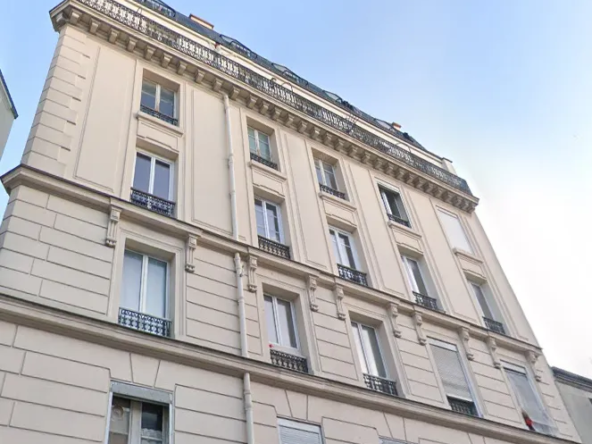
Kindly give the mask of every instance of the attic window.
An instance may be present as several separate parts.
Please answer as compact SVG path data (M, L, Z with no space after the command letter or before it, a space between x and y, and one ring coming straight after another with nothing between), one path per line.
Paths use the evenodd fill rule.
M254 53L245 46L236 40L224 35L220 36L224 41L226 43L235 49L239 52L245 55L250 58L253 58Z
M298 83L299 83L303 80L300 77L295 74L290 70L284 66L273 62L273 66L277 69L282 72L283 75Z
M164 15L173 18L176 14L174 10L164 3L158 0L136 0L137 2L145 5L151 9L156 11Z
M334 100L338 102L342 102L342 101L341 97L334 93L328 91L324 91L327 96Z

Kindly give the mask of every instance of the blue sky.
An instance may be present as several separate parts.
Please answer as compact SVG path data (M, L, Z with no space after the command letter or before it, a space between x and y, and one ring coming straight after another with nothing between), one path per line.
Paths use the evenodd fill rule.
M587 346L592 339L592 292L588 277L592 272L592 174L592 51L591 2L584 0L411 1L407 0L302 0L294 2L228 0L211 2L169 0L169 5L186 14L193 13L213 23L218 31L234 37L252 49L382 119L399 123L428 149L453 160L459 175L467 179L475 194L483 200L477 211L551 364L592 377L592 353ZM21 0L7 0L0 18L0 63L20 115L13 127L0 168L2 173L19 163L57 39L47 14L58 0L34 0L23 14ZM4 208L8 197L1 191L0 209ZM27 27L27 39L21 28Z

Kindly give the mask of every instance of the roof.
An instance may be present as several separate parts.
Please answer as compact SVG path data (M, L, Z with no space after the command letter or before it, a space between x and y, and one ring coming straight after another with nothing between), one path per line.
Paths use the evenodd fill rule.
M559 382L565 383L588 391L592 391L592 379L587 378L556 367L552 367L552 369L555 379Z
M0 82L5 90L10 104L11 110L13 114L15 119L18 118L18 114L7 85L4 78L1 69L0 71Z
M439 158L441 157L429 151L408 133L400 131L386 121L376 118L361 110L334 93L325 90L302 78L286 67L268 60L250 49L235 39L219 33L200 24L188 17L176 11L161 0L134 0L156 11L181 25L194 31L237 53L270 71L296 84L300 87L325 100L332 103L350 115L353 120L362 120L402 141Z

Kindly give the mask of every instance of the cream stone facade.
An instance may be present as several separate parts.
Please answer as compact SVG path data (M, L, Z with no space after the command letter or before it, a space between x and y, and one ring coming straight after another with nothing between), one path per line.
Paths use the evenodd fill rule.
M134 405L152 405L159 412L156 442L201 443L295 444L301 442L471 444L581 442L556 387L549 367L474 210L478 202L447 160L432 154L406 133L380 122L213 31L204 21L190 19L154 0L64 0L49 13L59 38L21 164L1 178L10 196L0 232L0 443L139 443L140 434L156 431L137 419ZM134 290L140 299L136 311L127 305ZM162 289L163 306L147 308ZM523 415L532 420L536 431L529 431Z

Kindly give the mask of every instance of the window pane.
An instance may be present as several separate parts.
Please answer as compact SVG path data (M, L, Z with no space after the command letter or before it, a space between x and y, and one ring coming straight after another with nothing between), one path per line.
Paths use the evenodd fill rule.
M368 360L368 364L371 374L375 376L385 377L386 375L385 369L382 360L375 331L373 328L365 326L361 326L361 330L364 347Z
M266 134L259 132L259 147L261 154L262 157L268 160L271 160L271 152L269 136Z
M151 109L156 109L156 85L150 82L144 81L142 85L141 105L145 106Z
M297 348L297 345L295 329L293 321L293 315L291 305L288 301L284 301L279 299L277 301L278 313L278 317L280 326L281 336L281 345L288 347Z
M536 423L548 425L550 421L546 412L539 400L530 383L526 374L505 368L505 370L512 387L514 393L519 403L521 408L525 410L532 420Z
M149 193L151 165L151 158L142 154L136 154L136 160L134 177L133 188L144 192Z
M161 198L169 200L170 198L170 165L160 161L155 161L155 175L152 194Z
M333 166L324 162L323 161L323 166L327 183L326 185L335 190L338 190Z
M163 441L163 407L157 405L146 403L142 403L141 428L141 438L148 438L148 440L142 439L142 442L151 443L155 441Z
M127 444L130 431L130 400L114 397L113 396L109 429L109 435L108 444Z
M265 314L267 326L269 343L270 342L278 345L278 338L273 306L273 302L271 297L265 295Z
M166 299L167 277L167 263L149 257L148 263L148 267L146 287L146 291L145 312L151 315L164 318L166 315Z
M363 351L360 333L360 326L356 323L352 322L352 326L354 339L356 346L356 348L362 369L364 373L368 374L369 372L368 365L367 365L365 356Z
M441 380L446 394L450 396L468 400L472 400L472 396L464 373L458 352L434 345L432 345L432 351Z
M265 226L265 219L262 202L259 200L255 200L256 219L257 227L257 235L264 237L268 237Z
M325 182L322 172L321 167L321 163L319 159L315 159L315 168L318 182L322 185L326 185Z
M342 256L346 263L342 264L350 268L356 269L356 264L354 259L353 252L350 242L349 236L343 234L339 234L339 239L342 246Z
M142 255L129 251L125 251L124 258L123 275L122 284L121 307L135 311L140 311L140 297L141 289L142 267L143 259Z
M161 87L159 109L157 110L161 113L166 115L170 117L174 117L175 104L174 101L175 93L172 91Z
M267 203L266 206L266 211L267 221L269 232L269 238L277 242L281 242L280 229L278 213L278 208L274 205Z
M391 207L391 201L389 198L389 193L386 191L381 189L380 192L382 201L384 206L387 213L387 214L392 215L393 213Z
M429 296L424 282L418 262L412 259L407 258L407 262L411 276L409 277L412 279L412 283L415 287L414 291L415 291L423 295Z
M340 253L337 240L336 233L332 230L330 230L330 235L332 239L333 248L334 252L335 259L338 264L342 264L341 254Z
M484 316L490 319L495 320L495 319L490 309L482 289L479 285L472 283L471 284L474 292L480 306L482 310Z
M257 141L254 128L248 127L249 148L251 153L258 154Z
M438 212L446 234L451 246L472 253L471 247L461 224L458 218L446 212L439 210Z
M404 208L403 203L401 196L397 193L393 193L393 200L394 206L393 210L395 215L400 218L403 219L407 220L407 216Z

